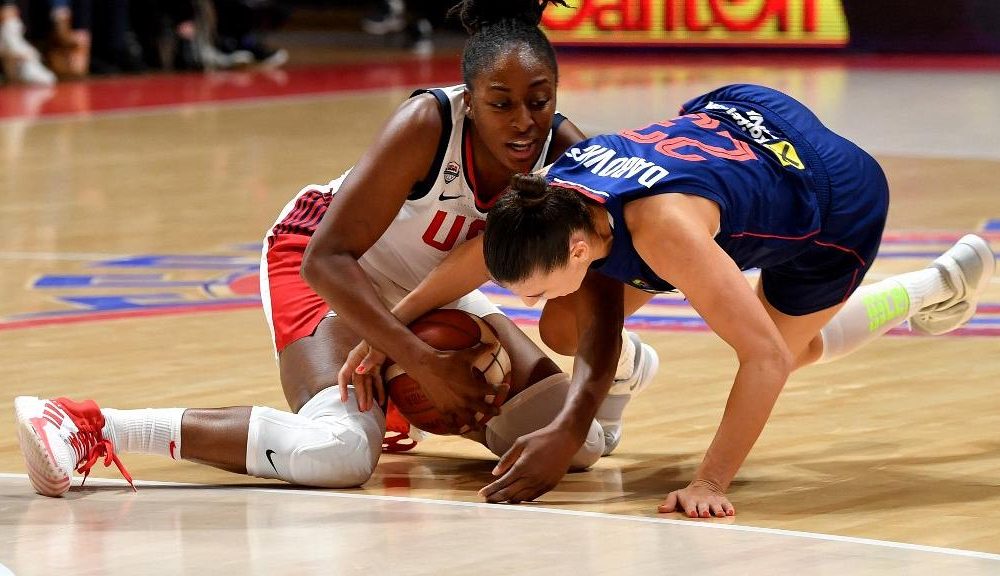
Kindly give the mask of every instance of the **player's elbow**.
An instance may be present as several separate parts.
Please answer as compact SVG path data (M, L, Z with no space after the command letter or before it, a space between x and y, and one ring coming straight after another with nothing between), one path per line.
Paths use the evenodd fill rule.
M300 275L306 283L312 286L318 275L319 259L311 245L307 245L305 249L300 267Z
M314 248L313 242L307 246L303 256L302 263L300 269L300 275L307 284L315 289L318 285L322 284L322 279L325 275L325 271L335 264L336 255L322 252Z

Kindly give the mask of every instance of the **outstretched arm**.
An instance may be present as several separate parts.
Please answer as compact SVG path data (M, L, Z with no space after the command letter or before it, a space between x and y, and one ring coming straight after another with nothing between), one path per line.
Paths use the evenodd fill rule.
M737 352L739 368L717 433L690 485L669 495L659 510L667 512L682 508L688 516L732 515L734 510L725 492L759 436L791 371L791 355L780 333L735 263L712 238L718 224L718 209L709 200L680 194L665 194L636 201L628 205L625 215L637 252L658 275L680 289L711 328Z
M481 234L475 238L464 243L455 249L409 294L393 308L393 313L403 324L407 324L421 315L464 296L489 280L489 275L482 252L483 238ZM567 119L562 122L553 137L545 163L547 165L559 158L570 146L586 138L576 125Z
M410 293L393 308L393 313L402 323L407 324L427 312L452 302L473 291L489 280L489 275L483 256L483 239L481 235L456 248Z
M457 247L408 295L393 309L393 313L402 323L406 324L423 314L455 300L477 288L489 280L489 275L482 252L483 236L479 236ZM562 122L553 137L545 163L547 165L559 158L565 151L586 137L578 127L567 119Z
M592 421L612 384L620 351L621 333L624 319L622 283L591 271L574 298L578 330L578 350L574 362L569 394L562 410L553 422L544 428L520 438L502 458L492 473L499 479L480 490L480 495L492 502L516 502L533 500L555 487L568 470L572 457L584 443Z

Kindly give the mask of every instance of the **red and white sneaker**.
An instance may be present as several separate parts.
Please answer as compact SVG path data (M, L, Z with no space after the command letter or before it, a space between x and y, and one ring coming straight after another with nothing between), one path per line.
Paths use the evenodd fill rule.
M416 447L419 442L427 438L429 434L415 427L413 427L390 401L387 405L385 417L386 429L383 440L382 451L388 453L399 453L409 451Z
M113 462L135 491L132 478L118 458L111 442L103 437L102 430L105 424L104 417L94 400L75 402L66 398L47 399L25 396L19 396L14 400L18 430L20 448L26 464L30 481L36 491L41 495L57 497L65 493L70 487L74 470L84 475L84 481L95 463L103 456L105 467Z

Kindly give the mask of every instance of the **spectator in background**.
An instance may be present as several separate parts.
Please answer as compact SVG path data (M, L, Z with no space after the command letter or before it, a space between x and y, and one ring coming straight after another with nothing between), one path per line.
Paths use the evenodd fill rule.
M262 36L266 31L277 29L287 20L289 9L269 0L212 0L215 13L217 39L216 46L224 53L233 53L239 51L249 52L253 57L252 64L263 67L273 68L283 66L289 58L286 50L272 48L264 43Z
M0 66L7 81L19 83L48 86L55 83L56 77L52 72L42 64L39 53L25 38L25 28L20 16L20 11L14 0L0 0Z
M92 37L89 25L91 7L89 0L73 0L78 3L75 12L70 0L50 0L50 15L51 32L47 54L49 64L57 75L64 78L83 77L89 73ZM34 24L39 25L36 18Z
M375 13L361 21L361 29L372 35L385 35L406 32L411 49L418 54L428 54L433 51L432 35L433 27L430 18L431 7L427 6L428 1L416 2L411 1L409 7L404 0L379 0Z
M197 43L197 33L195 3L191 0L146 0L141 2L132 2L130 9L132 26L141 49L144 66L154 69L170 69L184 71L203 69Z
M146 71L141 47L134 31L131 15L131 0L72 0L74 4L74 20L83 22L85 27L90 28L93 37L92 44L90 72L94 74L132 74ZM77 4L87 12L77 18Z
M401 32L406 28L407 21L406 14L406 6L404 0L380 0L377 5L375 13L363 19L361 23L361 27L366 33L374 35L383 35Z

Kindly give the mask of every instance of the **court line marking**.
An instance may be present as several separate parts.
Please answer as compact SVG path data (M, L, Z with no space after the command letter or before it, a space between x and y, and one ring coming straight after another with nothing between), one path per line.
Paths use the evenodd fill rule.
M306 103L315 101L334 100L378 95L393 92L407 92L424 86L417 84L403 84L396 86L352 89L313 93L270 96L252 96L231 100L219 100L145 106L121 109L49 114L43 116L0 118L0 125L23 123L34 125L64 122L83 122L100 119L127 119L180 112L200 111L210 111L214 109L238 109L280 105L287 103ZM460 83L460 79L456 79L452 84Z
M443 500L415 497L321 491L317 489L298 488L290 485L284 489L248 487L244 486L228 488L224 485L155 481L135 481L136 487L140 489L143 485L214 489L223 488L273 494L354 499L438 505L479 509L498 509L521 513L537 513L608 520L723 530L846 543L979 559L1000 562L1000 554L954 548L940 547L866 538L742 525L613 514L607 513L549 508L532 505L515 505ZM127 487L127 481L105 478L89 478L90 485L96 483L104 485ZM22 478L28 485L27 474L0 473L0 478Z
M27 260L56 261L77 261L110 260L129 256L122 254L98 253L49 252L4 252L0 251L0 260Z

